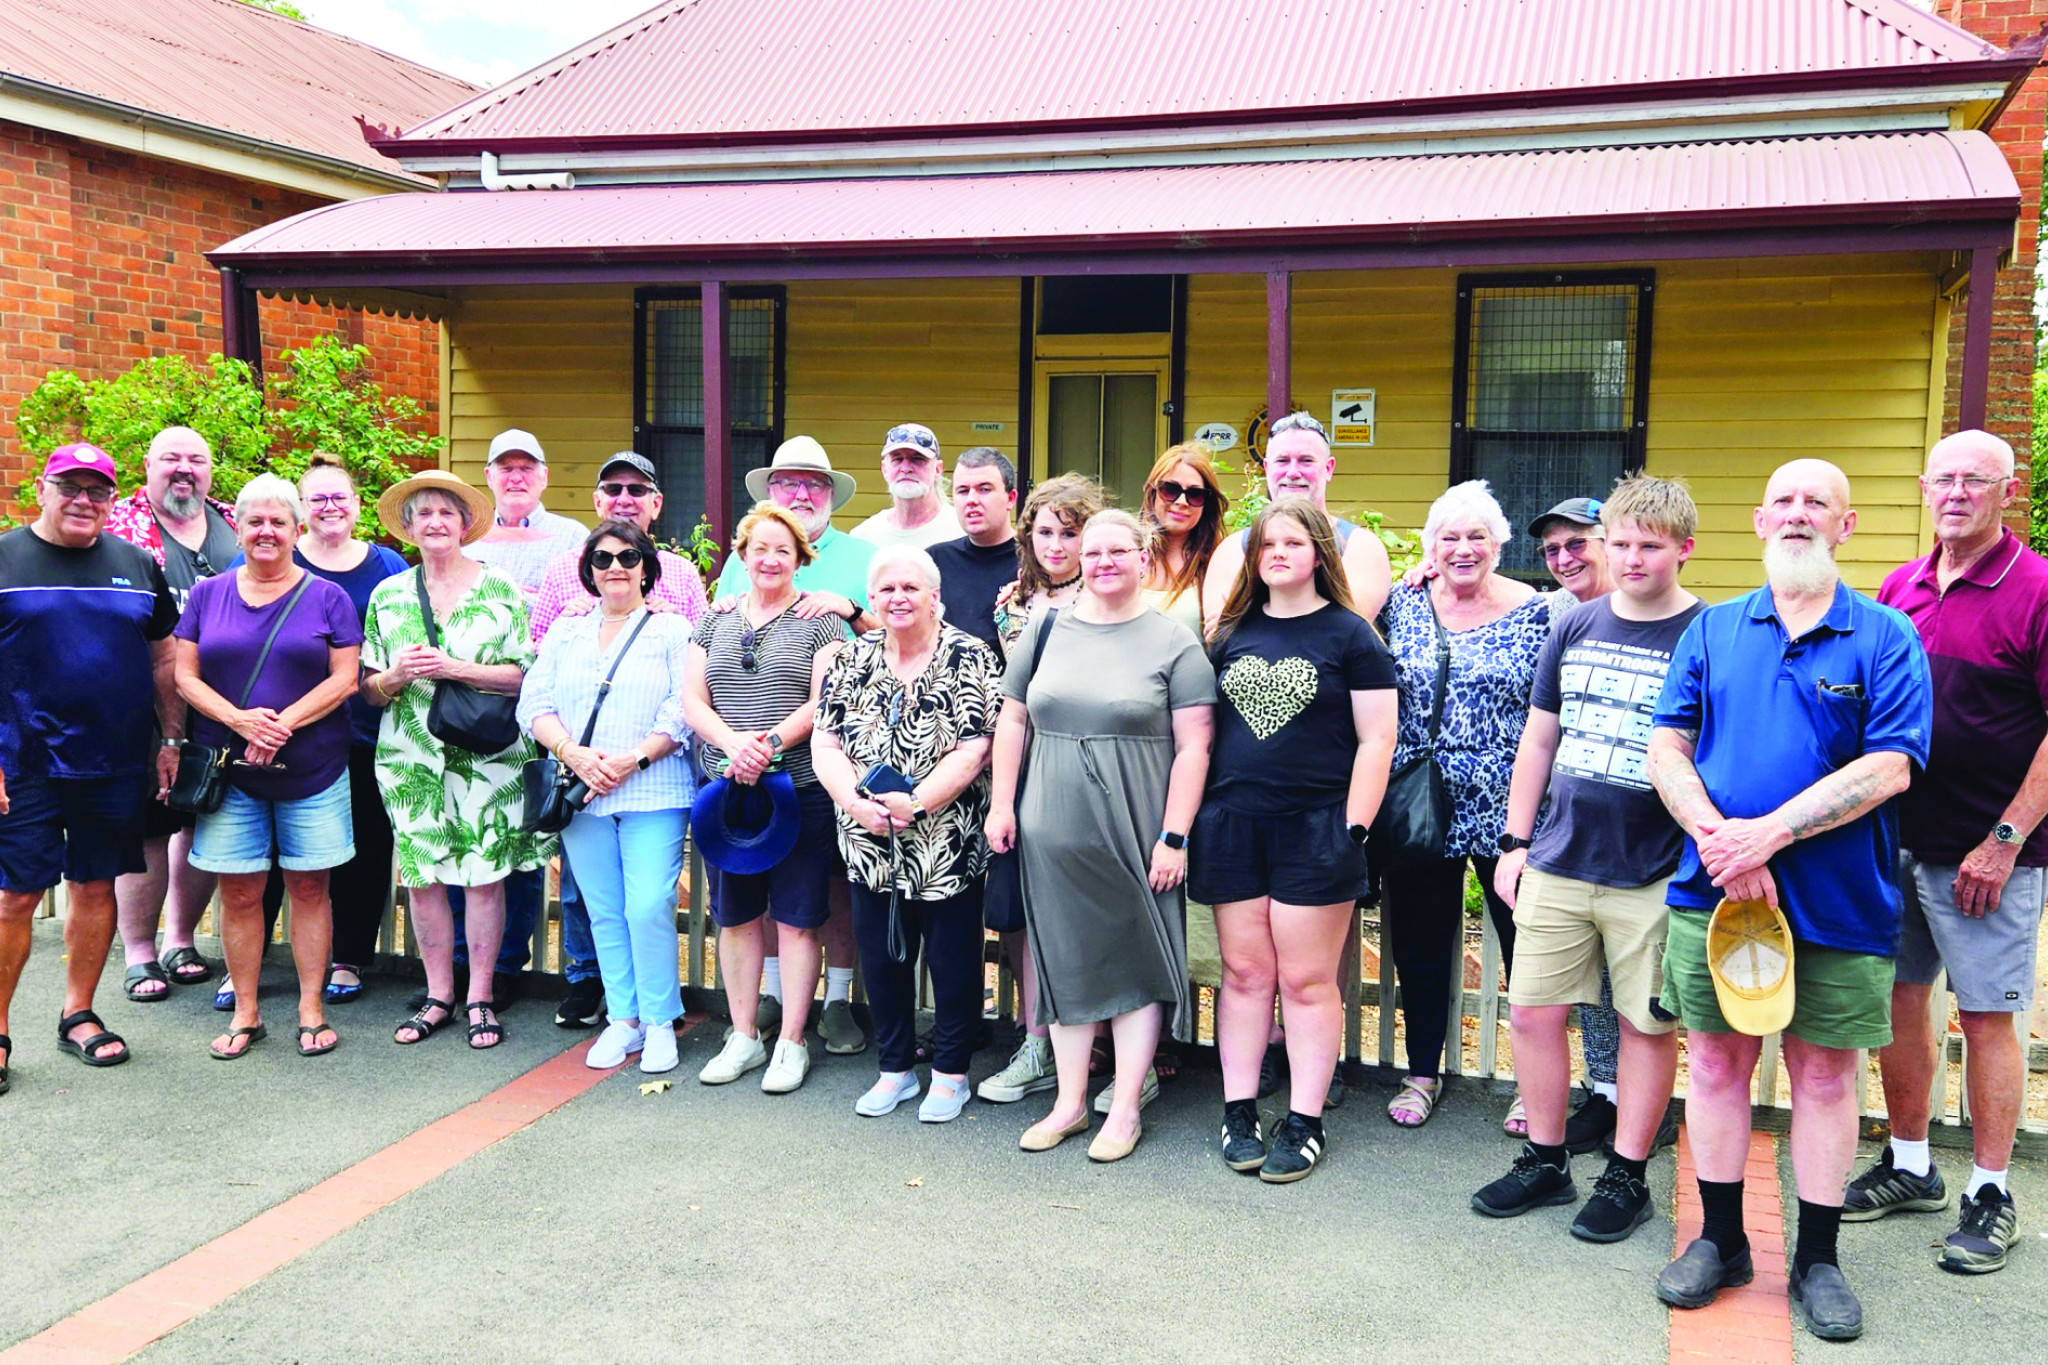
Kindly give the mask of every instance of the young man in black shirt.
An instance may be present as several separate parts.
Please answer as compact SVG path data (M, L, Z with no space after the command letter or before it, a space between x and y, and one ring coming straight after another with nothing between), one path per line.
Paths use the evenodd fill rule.
M994 602L1001 589L1017 578L1016 535L1011 521L1017 500L1015 468L1006 456L992 447L975 447L956 459L952 488L953 507L966 535L932 547L930 552L941 573L941 596L946 621L983 641L1002 659L1003 655L993 619Z

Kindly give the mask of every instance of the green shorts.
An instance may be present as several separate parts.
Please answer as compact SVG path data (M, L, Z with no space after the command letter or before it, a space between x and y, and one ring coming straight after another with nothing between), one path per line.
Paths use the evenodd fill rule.
M1890 1001L1894 975L1894 959L1796 942L1794 958L1795 1010L1786 1031L1815 1046L1838 1049L1879 1048L1892 1041ZM1688 1030L1725 1033L1735 1032L1721 1014L1705 951L1710 911L1674 907L1670 910L1663 968L1662 1009L1678 1016Z

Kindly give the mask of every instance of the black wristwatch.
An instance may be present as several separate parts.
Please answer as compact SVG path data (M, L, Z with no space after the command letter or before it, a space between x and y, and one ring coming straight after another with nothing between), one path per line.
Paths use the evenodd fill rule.
M1186 835L1167 830L1161 833L1159 841L1171 850L1183 850L1186 846Z
M1365 845L1369 835L1369 827L1363 824L1352 823L1347 826L1347 833L1352 843L1357 846Z
M651 767L653 759L643 751L636 751L636 766L638 771L644 772Z
M1496 842L1499 853L1505 854L1513 851L1529 849L1534 845L1532 840L1518 837L1503 831Z
M780 753L784 746L784 738L776 731L772 730L768 733L766 741L772 752Z

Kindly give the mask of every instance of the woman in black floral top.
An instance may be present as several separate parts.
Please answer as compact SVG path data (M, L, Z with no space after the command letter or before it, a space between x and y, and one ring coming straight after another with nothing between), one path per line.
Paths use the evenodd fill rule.
M920 1092L915 1071L916 950L922 938L935 999L936 1027L931 1089L918 1110L922 1122L946 1122L957 1116L971 1094L967 1073L983 1002L981 886L988 853L981 831L988 807L987 761L1000 708L1000 667L987 645L941 620L939 571L929 555L914 546L886 546L869 565L867 597L883 625L841 652L824 680L811 741L816 776L838 805L838 838L852 884L854 927L874 1020L882 1074L855 1106L858 1114L879 1117ZM914 785L913 792L868 791L863 781L877 765L885 765Z

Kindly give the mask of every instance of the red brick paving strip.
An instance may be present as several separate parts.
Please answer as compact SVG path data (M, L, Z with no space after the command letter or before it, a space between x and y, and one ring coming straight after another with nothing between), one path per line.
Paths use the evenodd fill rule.
M107 1365L127 1358L316 1247L599 1084L615 1072L590 1070L582 1060L590 1040L584 1040L479 1100L407 1136L1 1353L0 1365Z
M1722 1291L1711 1305L1700 1310L1672 1309L1669 1357L1671 1365L1792 1365L1793 1354L1784 1241L1784 1218L1774 1134L1753 1131L1744 1174L1744 1219L1757 1275L1750 1285ZM1681 1126L1674 1213L1676 1227L1675 1250L1680 1251L1701 1233L1702 1215L1688 1131Z

